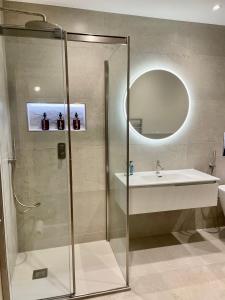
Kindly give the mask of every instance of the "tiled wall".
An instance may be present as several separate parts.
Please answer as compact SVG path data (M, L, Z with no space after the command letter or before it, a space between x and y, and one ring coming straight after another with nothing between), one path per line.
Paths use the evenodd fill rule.
M5 222L6 238L6 242L8 257L8 263L10 275L11 277L13 272L17 251L17 237L16 220L16 216L15 207L12 195L11 182L11 169L7 159L11 157L11 142L10 125L10 121L8 103L8 99L6 81L6 71L5 58L4 41L2 37L0 37L0 137L1 135L0 144L0 158L1 178L2 182L3 202ZM2 17L0 13L0 24L2 21Z
M135 161L136 171L154 169L157 158L165 169L195 168L207 172L210 157L213 151L217 150L217 166L214 174L225 182L225 160L222 156L223 136L225 129L225 87L224 83L225 73L225 27L219 26L171 21L123 15L119 15L56 7L14 3L10 1L7 5L35 11L45 12L51 22L61 24L65 30L76 32L89 32L97 34L126 35L131 35L131 77L145 69L156 67L163 67L171 70L179 74L188 86L192 101L192 112L190 123L180 136L171 142L161 145L145 144L131 136L131 159ZM71 66L76 67L78 56L84 53L86 61L84 65L78 65L77 74L70 83L72 93L78 89L80 97L91 100L87 120L88 128L87 134L73 141L73 154L79 158L74 168L75 172L74 180L75 192L80 194L80 201L76 208L79 236L80 241L104 238L105 225L104 172L104 158L103 119L104 113L103 90L103 80L97 80L98 75L103 77L103 69L102 64L94 64L100 59L101 51L82 50L84 46L74 46L78 48L71 57ZM201 209L132 216L130 220L132 237L166 233L172 231L216 225L215 209ZM30 18L19 15L7 14L7 23L22 24ZM82 77L85 73L84 68L93 64L88 76ZM223 217L219 209L219 222L223 222ZM94 128L98 133L96 137Z

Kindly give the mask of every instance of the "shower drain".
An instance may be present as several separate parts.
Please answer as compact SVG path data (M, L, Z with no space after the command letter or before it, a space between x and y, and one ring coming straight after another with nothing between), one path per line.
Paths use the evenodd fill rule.
M46 278L48 275L48 269L46 268L42 269L38 269L33 271L33 275L32 278L33 280L37 279Z

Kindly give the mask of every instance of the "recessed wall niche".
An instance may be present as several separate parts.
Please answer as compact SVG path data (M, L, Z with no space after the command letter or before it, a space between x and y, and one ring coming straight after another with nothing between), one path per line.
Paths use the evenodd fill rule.
M61 113L63 118L65 121L65 129L63 130L68 130L67 119L67 105L62 103L27 103L27 110L28 130L33 132L48 131L60 131L57 126L57 121L59 118L59 114ZM86 131L86 105L81 103L74 103L70 104L70 108L71 130L75 132L82 131ZM49 130L42 130L42 120L45 113L46 117L49 121ZM74 129L73 122L76 113L80 121L80 129Z

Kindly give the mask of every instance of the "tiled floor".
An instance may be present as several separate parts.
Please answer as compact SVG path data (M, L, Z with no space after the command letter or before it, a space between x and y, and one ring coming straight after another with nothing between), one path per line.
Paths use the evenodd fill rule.
M215 233L215 229L207 230L200 230L193 232L174 233L170 235L139 240L134 240L131 244L131 283L132 291L103 297L95 298L97 300L171 300L225 300L225 229L221 229L221 233Z
M174 233L169 235L135 240L131 241L131 271L130 269L132 291L96 298L96 300L200 300L225 300L225 227L218 232L214 229L202 230L191 232L184 232ZM22 267L23 264L17 267L14 279L14 288L17 289L17 295L14 300L28 300L36 299L44 293L45 297L50 296L53 287L57 286L59 292L64 293L70 289L67 285L68 279L66 275L69 264L65 264L67 257L65 249L57 248L59 254L55 255L55 249L40 250L45 251L45 255L41 254L42 260L40 262L40 252L39 256L28 253L26 260L26 268ZM77 277L80 293L89 291L98 290L101 286L112 288L121 283L123 279L107 242L102 241L95 243L89 243L80 245L76 250L77 264ZM52 274L48 283L43 284L42 280L37 280L34 286L27 283L27 275L31 276L31 270L42 265L52 267ZM36 289L35 299L29 291ZM60 273L60 277L53 276ZM18 282L18 275L20 279Z
M13 300L32 300L69 294L71 290L70 284L71 280L70 276L69 247L58 247L54 248L27 252L18 255L17 262L12 282L12 288ZM122 274L118 266L110 246L108 242L104 241L97 241L99 242L84 243L75 246L76 260L76 282L77 294L84 294L96 292L103 290L112 289L125 285ZM42 279L32 280L33 269L34 270L44 268L48 268L48 277Z

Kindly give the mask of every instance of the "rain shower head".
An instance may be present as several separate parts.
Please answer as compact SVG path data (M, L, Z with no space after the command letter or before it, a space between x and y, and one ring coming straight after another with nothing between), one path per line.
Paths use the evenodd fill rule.
M25 24L25 28L35 30L61 30L61 27L59 25L50 23L46 21L42 20L32 20L34 21L29 21Z
M41 13L26 11L2 7L0 7L0 11L12 12L20 14L24 14L29 15L40 17L43 19L41 20L33 20L29 21L25 24L25 28L33 30L61 30L61 27L58 25L47 22L47 19L45 14Z

